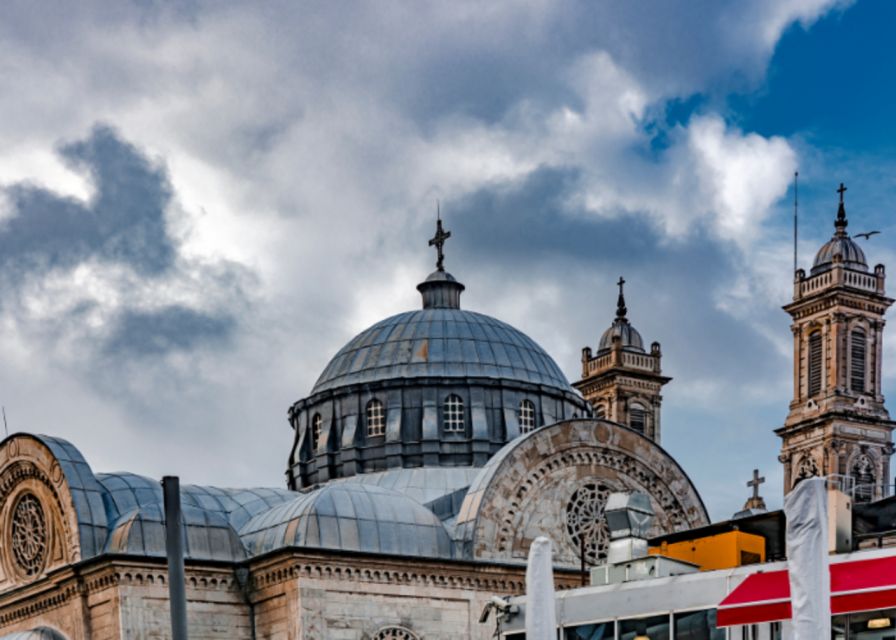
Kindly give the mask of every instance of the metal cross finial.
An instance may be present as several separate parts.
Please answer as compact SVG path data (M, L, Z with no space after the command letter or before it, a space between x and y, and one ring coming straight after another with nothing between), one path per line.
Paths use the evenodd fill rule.
M844 200L844 194L848 189L843 185L845 184L841 182L839 187L837 190L840 196L840 203L843 204Z
M625 282L624 278L621 275L617 284L619 288L619 294L617 302L617 318L625 318L627 311L624 298L624 291L623 289Z
M749 487L752 487L753 491L753 498L758 500L759 496L759 485L765 482L765 478L759 476L759 472L758 469L753 469L753 479L745 484Z
M435 236L429 240L429 246L435 246L437 250L437 261L436 265L438 271L443 272L444 270L444 258L443 247L446 240L451 236L451 231L444 231L437 204L437 227Z

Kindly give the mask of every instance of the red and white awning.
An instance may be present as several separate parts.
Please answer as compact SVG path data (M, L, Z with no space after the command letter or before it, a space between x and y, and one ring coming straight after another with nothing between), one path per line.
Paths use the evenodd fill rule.
M896 607L896 557L882 557L872 559L847 561L831 564L831 610L834 615ZM717 623L719 627L783 620L791 618L790 589L788 570L752 573L730 593L718 606Z

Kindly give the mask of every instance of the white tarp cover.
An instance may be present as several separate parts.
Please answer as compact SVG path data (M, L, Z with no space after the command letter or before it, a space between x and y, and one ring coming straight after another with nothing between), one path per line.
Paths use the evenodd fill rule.
M526 576L526 640L557 640L557 629L555 595L552 560L552 543L547 537L537 537L530 546Z
M785 498L784 505L786 520L786 546L791 594L792 614L791 624L785 626L785 640L817 640L831 637L830 582L828 543L827 490L825 478L810 478L800 482Z

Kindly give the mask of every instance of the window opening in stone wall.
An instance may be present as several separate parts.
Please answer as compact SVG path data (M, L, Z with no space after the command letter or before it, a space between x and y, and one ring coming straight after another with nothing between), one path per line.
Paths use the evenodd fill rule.
M602 404L598 404L595 409L595 417L601 419L606 418L606 407Z
M444 414L443 418L444 430L447 432L462 432L465 430L464 417L464 406L463 401L459 396L452 394L447 397L444 403Z
M866 389L865 379L866 365L866 335L863 329L854 329L851 333L851 373L850 378L852 391L860 393L864 393Z
M385 434L385 411L382 402L376 399L373 399L368 402L366 411L367 423L367 432L368 436L381 436Z
M527 433L533 430L536 426L535 413L535 405L530 401L525 399L520 402L519 419L520 429L521 433Z
M418 640L419 636L408 629L404 627L392 626L394 627L385 627L379 630L373 635L372 640Z
M647 413L645 408L641 405L636 403L631 405L630 404L629 415L629 426L640 433L644 433L646 426L646 417Z
M874 469L874 464L870 457L866 454L861 454L856 459L851 468L851 475L854 479L854 500L857 502L870 502L874 497L874 493L876 486L876 479Z
M810 335L809 340L808 375L808 395L811 396L817 395L821 390L823 361L822 358L822 337L821 332L817 331Z
M312 451L316 451L319 445L322 426L322 416L317 412L312 418L311 435L311 443Z

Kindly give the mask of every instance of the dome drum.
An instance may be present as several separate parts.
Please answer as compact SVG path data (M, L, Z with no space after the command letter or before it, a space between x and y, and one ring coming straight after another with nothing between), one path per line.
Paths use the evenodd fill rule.
M447 379L432 378L392 380L322 392L295 404L291 411L291 423L296 432L295 444L288 474L294 487L308 486L335 478L395 468L431 466L482 466L496 451L523 431L559 420L588 414L580 397L572 392L534 384L485 378ZM320 416L320 431L315 449L312 427L316 416ZM520 411L525 402L535 410L520 423ZM382 403L382 416L368 411L374 402Z

